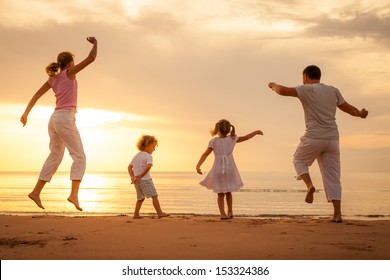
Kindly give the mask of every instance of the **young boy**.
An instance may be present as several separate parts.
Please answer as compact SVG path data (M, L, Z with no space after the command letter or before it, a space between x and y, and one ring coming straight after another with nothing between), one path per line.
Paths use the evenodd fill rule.
M162 212L158 198L158 195L149 172L153 164L153 160L152 155L158 143L157 139L153 136L148 135L144 135L137 141L137 147L140 152L135 155L128 167L128 171L131 178L131 183L135 185L136 190L137 194L137 200L136 204L133 218L136 219L144 218L139 214L142 204L146 198L152 197L153 205L157 213L159 218L166 217L170 215Z

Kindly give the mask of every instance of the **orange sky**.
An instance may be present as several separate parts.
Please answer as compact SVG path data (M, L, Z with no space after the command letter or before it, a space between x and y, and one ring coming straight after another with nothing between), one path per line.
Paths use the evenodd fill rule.
M192 171L210 139L209 129L221 118L227 118L234 124L239 136L261 128L265 135L237 145L234 156L241 171L293 171L291 161L296 145L304 131L303 112L297 99L277 96L267 88L268 82L273 81L290 86L300 85L302 68L310 64L317 64L323 71L322 82L338 87L347 101L359 108L366 107L370 113L366 121L338 112L337 117L340 130L343 171L390 171L390 68L389 64L390 30L390 4L386 1L335 1L331 4L317 6L311 1L201 1L11 1L5 0L0 3L0 31L2 35L0 117L1 121L0 156L0 171L39 171L48 153L47 123L54 106L54 96L50 91L40 100L30 114L29 123L23 128L19 119L32 95L47 79L44 69L61 51L68 50L76 53L76 62L84 58L90 50L90 44L84 39L88 36L96 36L99 42L98 57L94 63L78 75L79 95L77 123L86 149L88 171L125 171L132 156L137 152L135 146L138 137L144 133L154 134L159 140L159 146L154 154L155 164L154 170L169 171ZM70 158L66 156L60 170L69 170ZM211 156L202 169L207 170L213 160Z

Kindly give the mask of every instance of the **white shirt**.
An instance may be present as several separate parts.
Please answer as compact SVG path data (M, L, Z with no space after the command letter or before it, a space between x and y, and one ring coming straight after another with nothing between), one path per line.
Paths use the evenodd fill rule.
M135 176L139 176L145 169L147 165L152 164L153 166L153 160L152 155L144 151L141 151L135 155L130 164L133 166L133 171ZM150 172L148 171L142 178L141 180L149 180L151 179Z
M306 84L296 87L298 97L302 104L304 110L306 129L305 136L312 139L335 140L339 139L339 134L335 116L337 110L337 106L343 104L345 101L338 89L334 87L320 83L313 84Z

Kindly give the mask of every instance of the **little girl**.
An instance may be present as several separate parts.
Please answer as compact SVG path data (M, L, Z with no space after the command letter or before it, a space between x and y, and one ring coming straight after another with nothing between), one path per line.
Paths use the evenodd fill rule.
M140 152L135 155L128 167L128 171L131 178L131 183L135 185L137 196L137 200L136 204L133 218L136 219L142 218L139 213L141 208L142 204L146 198L152 197L153 205L157 213L159 218L166 217L170 215L165 213L161 209L160 204L158 199L158 195L149 172L153 164L153 160L152 155L158 143L157 139L153 136L148 135L144 135L137 141L137 147Z
M215 159L212 167L205 179L200 182L201 185L218 193L218 197L217 201L221 217L221 220L224 220L233 218L233 200L231 192L238 191L243 185L242 181L233 157L233 150L236 143L242 142L248 140L257 135L263 135L262 131L258 130L244 136L237 137L235 133L235 127L227 120L223 119L216 123L213 131L211 131L212 136L216 135L220 136L210 140L207 148L200 158L196 167L197 173L202 174L200 167L207 158L209 154L213 151L215 156ZM224 201L225 195L228 209L227 215L224 208Z

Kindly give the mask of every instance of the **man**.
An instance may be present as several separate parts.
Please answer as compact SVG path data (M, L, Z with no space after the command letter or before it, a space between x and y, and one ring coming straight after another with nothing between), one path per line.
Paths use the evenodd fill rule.
M309 172L309 166L317 159L322 177L325 191L328 201L333 203L334 213L332 221L338 223L342 222L341 205L340 159L339 142L339 135L335 117L337 108L353 116L364 118L368 116L368 111L364 109L359 110L345 101L338 89L320 82L321 76L321 71L316 65L310 65L305 68L303 72L303 85L295 87L287 87L271 82L267 86L280 95L296 97L301 101L304 110L306 129L304 136L302 137L295 153L293 162L297 173L297 178L303 180L307 187L307 192L305 200L308 203L313 203L315 188L312 182Z

